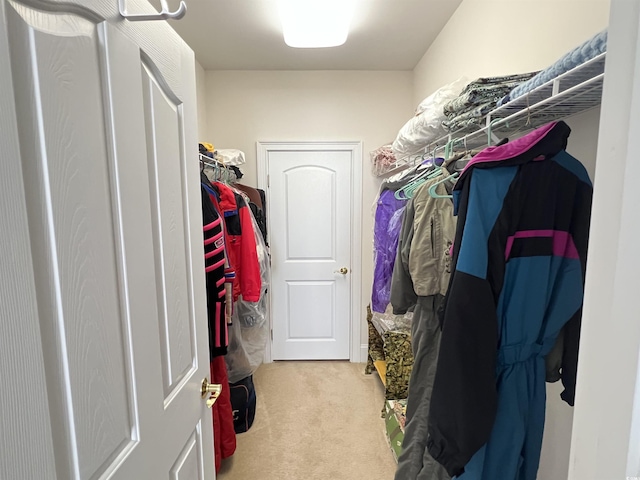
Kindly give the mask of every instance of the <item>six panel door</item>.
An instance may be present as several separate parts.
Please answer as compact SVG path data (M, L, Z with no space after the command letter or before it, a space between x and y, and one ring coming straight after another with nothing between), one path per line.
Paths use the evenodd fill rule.
M195 128L195 74L193 52L173 35L156 35L141 24L127 26L131 31L144 30L144 42L152 42L182 68L172 81L181 85L179 94L170 87L156 56L104 16L104 2L93 0L80 3L4 0L1 35L6 35L10 61L10 74L15 92L15 126L18 131L32 266L37 306L39 332L25 331L25 335L40 335L46 384L39 400L47 403L50 424L42 430L49 433L58 479L134 479L159 478L199 480L214 478L211 416L199 394L203 378L209 377L209 362L199 180ZM34 462L26 445L22 462ZM19 422L30 426L38 418L21 418Z

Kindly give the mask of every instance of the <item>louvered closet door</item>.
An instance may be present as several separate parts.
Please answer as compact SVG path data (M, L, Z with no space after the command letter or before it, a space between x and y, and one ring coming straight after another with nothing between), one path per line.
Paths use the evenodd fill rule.
M214 478L211 415L199 393L203 378L209 377L208 344L195 115L194 55L165 22L132 23L118 17L117 0L0 0L0 142L3 170L0 181L0 218L2 222L0 264L0 373L3 380L0 479L154 479L208 480ZM127 1L131 12L153 11L147 1Z

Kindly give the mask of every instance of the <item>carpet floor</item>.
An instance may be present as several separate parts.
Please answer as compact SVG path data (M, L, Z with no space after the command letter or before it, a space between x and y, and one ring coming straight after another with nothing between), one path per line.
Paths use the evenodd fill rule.
M393 480L396 464L384 435L384 420L380 417L385 398L381 381L375 372L371 375L364 375L364 364L354 364L347 362L277 362L260 366L254 377L257 397L257 410L255 422L250 430L237 436L237 450L232 457L223 461L217 480Z

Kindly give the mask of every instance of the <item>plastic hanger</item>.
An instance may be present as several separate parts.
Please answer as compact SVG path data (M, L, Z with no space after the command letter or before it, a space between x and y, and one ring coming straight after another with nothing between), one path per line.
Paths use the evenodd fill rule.
M454 197L451 195L441 195L436 193L436 189L439 185L448 181L454 181L460 174L456 172L436 182L429 186L428 192L431 197L440 199L441 198L446 198L450 199Z
M407 200L413 197L413 195L418 188L430 178L434 171L431 167L431 165L435 165L435 157L428 169L422 172L404 186L398 190L394 194L395 198L401 200ZM437 167L436 170L440 170Z
M199 153L199 157L201 164L201 171L206 166L210 167L213 171L213 180L223 183L227 183L230 178L230 171L216 160L215 159Z

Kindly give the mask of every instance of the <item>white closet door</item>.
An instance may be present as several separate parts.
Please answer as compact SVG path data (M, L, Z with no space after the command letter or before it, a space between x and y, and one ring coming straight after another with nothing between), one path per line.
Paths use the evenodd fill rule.
M195 74L193 54L165 22L132 23L119 18L116 0L53 1L37 0L0 0L0 146L3 170L0 176L0 302L1 446L0 479L172 479L189 480L214 479L211 416L199 393L203 379L209 376L208 343L195 116ZM147 1L129 0L130 11L151 11Z
M352 268L351 249L352 227L351 223L352 147L322 150L311 145L300 145L297 149L268 151L268 169L270 181L268 202L271 231L272 273L273 337L272 348L274 360L313 360L350 359L350 325Z

